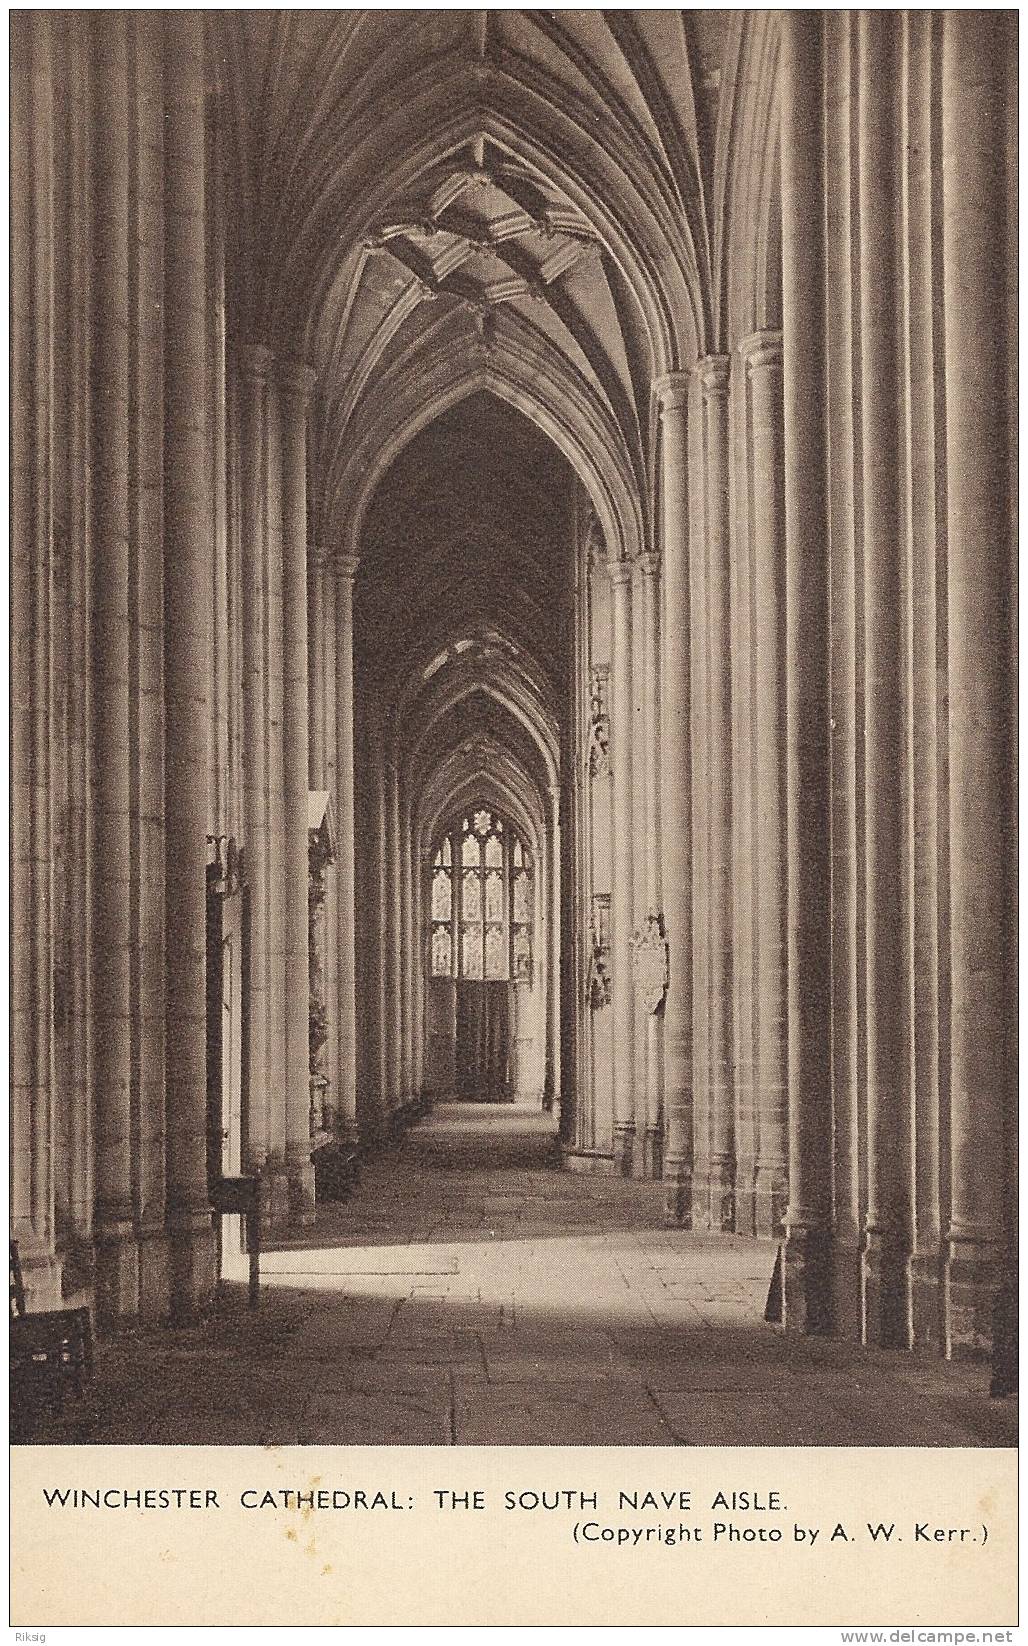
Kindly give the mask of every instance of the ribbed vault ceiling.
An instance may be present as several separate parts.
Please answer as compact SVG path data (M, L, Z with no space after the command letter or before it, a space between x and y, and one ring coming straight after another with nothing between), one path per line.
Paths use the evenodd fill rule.
M369 671L384 679L404 663L388 640L402 630L406 637L405 655L427 634L443 645L477 622L498 624L515 642L530 652L538 666L556 685L560 651L560 615L567 582L568 535L574 475L554 445L522 415L485 393L471 396L431 424L402 451L378 488L362 532L359 595L363 655Z
M689 362L708 345L712 317L710 165L726 15L719 11L269 11L214 14L212 28L223 80L226 135L232 162L226 198L233 276L229 303L239 331L294 351L316 367L325 414L324 469L339 467L352 443L343 432L367 420L369 402L397 362L411 372L444 331L447 350L489 349L505 341L520 355L546 361L585 402L638 489L645 487L651 436L650 386L654 375ZM332 497L336 515L346 516L345 498Z
M403 449L379 484L365 520L355 602L355 663L364 691L374 696L416 793L461 746L500 749L521 770L533 792L544 795L559 765L559 726L566 694L567 651L564 627L572 565L572 524L577 479L550 440L524 416L487 393L471 395L430 424ZM455 784L466 772L467 761L453 768Z
M778 29L759 15L708 11L369 10L212 12L209 27L220 86L230 332L308 361L318 373L312 503L318 546L358 553L354 656L362 691L394 747L452 762L461 737L507 750L531 784L558 759L567 685L573 512L580 485L591 499L608 555L634 555L652 531L653 379L724 347L728 302L756 326L775 323L773 200L777 185L771 84ZM726 205L732 188L751 173L756 181L740 207Z

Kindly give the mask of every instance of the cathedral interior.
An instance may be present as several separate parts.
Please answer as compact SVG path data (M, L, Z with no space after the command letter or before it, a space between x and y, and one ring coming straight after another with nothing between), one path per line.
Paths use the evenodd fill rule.
M1006 11L273 10L14 12L11 17L12 1234L30 1313L86 1308L97 1339L95 1381L52 1422L54 1438L504 1441L1006 1443L1010 1385L1016 1287L1015 929L1016 15ZM246 1313L240 1216L222 1198L242 1181L261 1233L262 1308Z

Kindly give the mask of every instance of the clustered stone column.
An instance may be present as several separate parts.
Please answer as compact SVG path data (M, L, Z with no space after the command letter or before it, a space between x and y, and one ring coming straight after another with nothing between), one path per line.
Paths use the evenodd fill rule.
M561 796L559 787L551 786L549 790L550 812L549 851L549 905L547 910L549 937L549 1036L551 1048L550 1083L550 1096L555 1110L560 1108L562 1083L561 1032L561 814Z
M243 782L242 816L249 914L248 1111L247 1165L261 1172L268 1160L270 1144L269 1007L269 853L267 623L267 500L264 480L268 461L268 377L271 355L266 347L256 344L237 349L237 432L242 553Z
M12 143L11 294L12 395L21 415L12 417L11 476L11 860L12 879L11 1016L11 1235L18 1240L27 1295L49 1303L59 1300L63 1277L56 1252L58 1183L55 1172L54 1135L61 1118L50 1072L60 1048L60 1021L47 1007L54 976L60 964L60 881L52 872L53 857L61 848L60 773L50 770L50 740L61 734L53 719L64 659L51 671L49 620L72 621L74 614L62 612L61 584L69 548L61 523L62 440L50 386L55 365L60 370L60 339L53 334L60 295L48 257L60 267L66 256L55 214L51 216L56 108L52 24L41 12L12 29L11 134Z
M637 932L642 935L654 916L660 925L659 811L658 802L660 654L659 650L658 555L651 551L642 553L636 561L639 627L634 653L644 685L642 704L643 710L638 748L642 777L641 808L637 807L637 839L641 836L642 849L635 855L639 866L637 908ZM660 1178L663 1166L664 1138L662 1021L659 1008L644 1000L642 1022L644 1086L639 1111L643 1127L641 1173L646 1178Z
M212 501L208 482L205 349L206 269L204 237L205 167L205 81L203 15L185 12L165 15L168 54L175 71L165 81L166 182L164 591L165 673L165 842L167 1005L167 1162L172 1302L180 1312L190 1312L209 1301L214 1283L214 1245L207 1186L206 967L206 841L210 804L206 746L200 729L208 725L212 643L209 606Z
M94 29L95 70L107 79L107 92L94 100L97 206L104 219L105 253L94 268L94 340L93 473L95 568L91 586L94 726L104 728L96 742L93 795L92 952L92 995L95 1030L93 1073L97 1144L96 1217L98 1310L112 1320L135 1312L138 1296L138 1250L135 1238L131 1179L130 1060L130 867L127 849L130 763L129 651L129 354L124 316L128 281L128 199L127 18L120 17ZM182 956L188 1036L188 952ZM188 1103L190 1071L187 1066L182 1100Z
M827 801L828 743L828 539L824 435L826 411L824 355L810 340L822 335L825 323L824 296L822 18L812 11L782 14L781 105L786 631L786 688L789 1016L789 1195L783 1284L785 1322L801 1329L821 1329L829 1322L826 1262L830 1205L825 1093L830 1090L830 821Z
M708 1031L707 1065L695 1099L706 1120L698 1153L696 1195L704 1225L716 1230L734 1227L735 1145L732 962L732 797L730 548L728 506L728 357L713 355L699 364L703 404L703 437L705 608L700 608L700 622L706 648L705 738L709 845L705 981Z
M666 1187L667 1220L689 1227L692 1216L693 1131L691 940L692 918L691 879L692 820L691 816L690 637L691 633L689 516L688 509L688 375L664 378L655 386L660 411L661 537L663 576L663 608L661 666L661 838L663 895L669 952L669 983L664 1015L664 1068L666 1111L666 1138L663 1171Z
M632 1173L635 1132L634 1091L634 993L631 944L633 932L632 885L633 815L632 767L632 701L631 564L619 560L610 565L612 592L611 755L613 775L613 852L615 868L612 903L612 967L614 1055L614 1167L624 1176Z
M335 697L337 868L337 925L335 933L338 1029L338 1062L337 1085L339 1112L344 1130L351 1139L357 1136L356 1004L354 798L353 587L359 561L354 555L335 556Z
M1003 15L793 13L783 15L781 101L789 1038L789 1199L784 1283L786 1324L851 1333L873 1342L978 1351L987 1344L1012 1292L996 1263L1013 1240L1009 1175L1012 1098L1009 844L1011 821L1011 630L1007 348L1009 167L1006 146L1013 103L1012 38ZM758 661L773 597L757 589ZM755 461L760 371L750 366Z
M286 1162L289 1176L290 1220L301 1226L314 1222L314 1175L310 1155L310 1067L309 1044L310 984L308 954L308 804L309 780L308 712L307 507L307 412L315 375L307 367L281 360L276 367L282 410L284 742L286 923L285 932L286 988L285 1041Z
M943 23L942 107L949 633L950 890L952 1174L947 1251L950 1344L975 1349L989 1341L998 1261L1015 1242L1013 1176L1016 1100L1013 1048L1016 1022L1013 953L1013 715L1011 578L1012 546L1008 493L1006 408L999 387L1005 375L1004 335L996 320L1004 313L1002 76L1012 48L1007 20L994 13L946 12Z
M310 1224L314 1215L314 1184L310 1153L308 893L308 803L311 757L308 700L308 410L314 379L308 367L289 359L275 360L267 345L251 344L237 347L236 437L242 538L243 817L249 921L248 1165L262 1177L262 1214L266 1221Z
M327 963L326 940L326 903L328 871L334 859L334 851L327 814L308 829L308 874L309 1068L310 1135L323 1134L322 1141L329 1141L333 1130L328 1096L331 1084L327 1066L328 1010L326 983Z
M864 1260L868 1336L889 1345L908 1347L910 1327L909 1264L912 1245L910 1040L908 927L897 915L907 906L905 825L909 804L905 755L906 603L902 557L896 551L896 502L898 479L898 387L894 332L896 268L891 213L895 190L893 117L893 26L884 14L861 13L859 37L861 388L864 418L873 435L863 446L864 659L864 778L873 803L866 808L866 929L868 1178Z
M384 1098L387 1112L390 1116L400 1107L401 1052L400 1037L402 1020L400 946L401 899L400 872L400 817L399 776L394 756L386 757L384 778L385 792L384 872L382 913L383 923L384 976L383 1048L385 1067Z
M331 558L311 542L308 546L308 612L309 778L311 792L328 792L336 809L335 670L335 584ZM337 877L333 856L324 873L324 893L319 915L321 938L321 1003L324 1010L326 1036L319 1065L325 1082L321 1108L327 1129L340 1132L340 1104L337 1079L339 1064L337 993ZM333 934L327 943L325 933Z
M387 1137L389 1123L391 1078L389 1051L389 1031L388 959L389 951L388 918L390 895L388 872L389 858L389 811L388 776L380 739L377 735L370 743L372 806L368 821L370 838L373 843L368 864L371 910L365 937L368 944L370 994L373 1022L369 1045L373 1060L365 1113L361 1123L361 1139L375 1146Z
M757 1040L756 1054L754 1228L762 1236L780 1233L787 1190L787 1009L784 751L784 518L782 448L782 348L780 331L754 333L739 346L748 384L748 468L751 478L754 593L756 838L751 862L757 885L756 916Z

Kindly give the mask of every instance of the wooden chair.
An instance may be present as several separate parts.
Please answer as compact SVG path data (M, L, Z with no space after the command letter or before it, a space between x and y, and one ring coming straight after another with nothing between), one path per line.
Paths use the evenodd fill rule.
M80 1396L85 1379L93 1370L92 1326L88 1308L74 1308L27 1312L18 1243L12 1240L9 1248L11 1413L12 1438L29 1438L42 1410L58 1411L69 1388Z

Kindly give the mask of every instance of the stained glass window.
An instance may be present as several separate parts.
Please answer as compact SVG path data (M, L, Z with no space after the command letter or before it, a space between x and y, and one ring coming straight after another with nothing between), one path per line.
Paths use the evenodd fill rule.
M530 982L532 977L531 950L530 938L526 927L521 926L514 929L513 946L514 976L515 980L521 982Z
M481 918L481 880L479 870L465 870L463 876L463 898L462 915L465 922L478 922Z
M434 858L431 888L431 971L433 976L453 976L452 939L453 890L452 877L452 849L448 836L443 841Z
M434 873L433 880L432 915L433 920L449 922L451 914L451 885L450 874L448 870L437 868Z
M432 976L532 982L533 873L531 855L515 832L491 809L476 806L444 836L433 861L431 884L431 966Z
M490 925L485 928L485 976L490 979L500 979L507 976L507 960L505 949L503 927Z
M486 880L486 904L485 917L487 922L492 922L502 923L504 919L504 887L502 870L497 869L487 871Z
M480 979L483 974L482 929L480 923L472 925L464 924L462 936L462 975L469 979Z
M451 956L452 940L450 931L448 926L437 926L433 928L432 951L432 972L434 976L451 976Z

